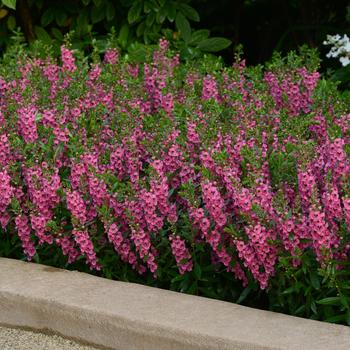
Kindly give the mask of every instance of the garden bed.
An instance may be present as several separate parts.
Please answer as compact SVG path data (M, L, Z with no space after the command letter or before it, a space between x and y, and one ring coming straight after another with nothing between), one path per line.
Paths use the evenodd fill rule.
M134 282L185 293L217 299L307 318L350 325L350 230L350 129L349 98L338 90L335 83L321 78L318 72L319 60L312 50L301 49L300 55L293 53L284 58L277 56L264 66L248 67L238 58L231 67L225 67L220 59L208 56L195 62L180 62L179 56L170 50L167 41L161 40L158 49L148 55L146 62L137 64L111 47L101 59L96 53L88 57L65 46L61 46L61 58L53 56L47 47L27 52L22 48L6 54L0 66L0 256L86 272L118 281Z

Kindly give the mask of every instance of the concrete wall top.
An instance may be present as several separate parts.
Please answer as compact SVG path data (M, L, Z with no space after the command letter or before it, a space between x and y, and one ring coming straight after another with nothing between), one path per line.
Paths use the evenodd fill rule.
M0 258L0 323L13 326L53 331L64 336L108 348L124 350L176 350L180 349L193 350L219 349L260 350L281 349L300 350L304 349L325 350L350 349L350 327L329 324L241 306L234 304L144 286L136 284L113 281L78 272L73 272L15 260Z

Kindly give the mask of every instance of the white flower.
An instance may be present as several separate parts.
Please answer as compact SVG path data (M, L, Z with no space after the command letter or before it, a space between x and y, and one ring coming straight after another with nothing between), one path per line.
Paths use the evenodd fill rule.
M339 34L338 34L331 36L332 35L327 35L327 40L322 43L325 45L332 45L332 46L330 50L326 55L327 58L334 58L339 57L339 61L341 62L343 66L347 66L350 62L350 41L349 37L345 33L342 38Z
M346 52L350 52L350 41L349 42L348 41L344 47L344 49Z
M345 56L344 57L340 57L339 59L343 66L347 66L350 62L350 61L349 57Z

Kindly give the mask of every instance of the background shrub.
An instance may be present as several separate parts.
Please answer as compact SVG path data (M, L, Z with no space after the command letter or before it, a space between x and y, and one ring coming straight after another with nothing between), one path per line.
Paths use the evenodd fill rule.
M35 37L45 41L53 39L61 45L64 33L75 30L74 45L89 51L94 37L102 51L106 48L106 35L114 27L119 46L123 49L137 50L131 47L132 43L156 44L164 35L184 57L191 57L199 54L198 49L223 48L227 45L227 41L221 40L214 45L205 41L210 32L211 37L225 37L234 43L222 52L227 63L231 63L235 50L242 44L248 64L262 63L270 59L274 49L285 53L304 44L319 48L325 55L326 51L322 44L328 34L339 34L348 33L349 27L348 0L329 1L325 0L286 0L282 2L275 0L219 0L215 1L203 0L135 0L66 0L60 1L28 0L2 0L3 6L0 10L0 47L5 48L13 32L19 25L30 43ZM326 60L322 69L336 67L331 61ZM198 46L200 41L205 42Z
M148 48L142 44L156 44L164 35L180 53L183 59L199 56L204 52L217 52L230 46L231 41L222 37L209 37L210 33L207 29L194 30L191 24L200 20L198 12L190 5L190 1L186 0L175 1L171 0L73 0L75 1L65 0L58 2L31 0L3 1L4 6L0 11L0 15L3 19L2 24L3 35L1 44L5 45L9 43L9 33L15 29L17 24L20 24L28 43L38 39L47 44L55 44L59 47L64 39L64 34L71 32L72 47L89 51L93 42L100 52L105 52L107 45L108 33L113 32L115 41L122 50L126 50L144 60L144 52Z

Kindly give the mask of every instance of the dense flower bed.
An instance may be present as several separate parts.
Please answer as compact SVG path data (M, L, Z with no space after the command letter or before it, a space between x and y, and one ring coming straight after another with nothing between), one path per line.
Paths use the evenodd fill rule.
M350 117L334 86L320 79L312 59L305 68L303 59L292 55L285 63L281 58L267 67L246 68L243 60L226 69L216 60L208 58L197 64L179 64L179 57L168 51L166 41L161 41L150 62L142 65L132 65L114 49L108 50L103 60L89 65L85 59L77 60L69 49L61 47L61 64L52 58L22 57L16 69L2 68L0 83L0 208L1 236L8 237L14 246L19 239L27 260L40 259L40 249L50 247L49 254L63 254L70 265L83 259L90 268L112 278L110 264L118 264L120 271L115 275L128 280L131 269L144 277L144 284L153 281L170 281L173 289L226 299L235 299L233 287L241 285L241 301L255 287L269 290L280 283L291 288L286 294L295 293L299 273L306 273L307 266L313 269L311 277L307 274L306 280L314 290L319 290L321 281L318 269L332 273L333 282L337 271L348 271L345 264L350 256L350 174L349 143ZM313 299L307 309L298 313L305 316L311 312L319 319ZM333 303L346 313L347 309L338 292ZM222 273L231 292L227 290L223 281L217 289L215 278ZM343 322L347 316L342 314L338 321Z

